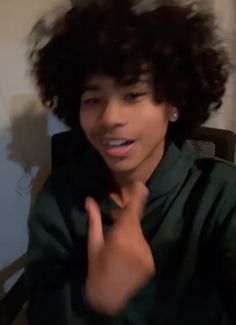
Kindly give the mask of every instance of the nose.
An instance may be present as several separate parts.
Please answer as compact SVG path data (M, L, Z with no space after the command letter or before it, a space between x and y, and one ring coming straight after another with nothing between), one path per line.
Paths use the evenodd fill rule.
M116 126L120 126L125 125L127 121L126 116L125 108L119 100L120 99L114 98L110 98L112 99L107 100L102 111L100 118L100 120L104 127L110 128Z

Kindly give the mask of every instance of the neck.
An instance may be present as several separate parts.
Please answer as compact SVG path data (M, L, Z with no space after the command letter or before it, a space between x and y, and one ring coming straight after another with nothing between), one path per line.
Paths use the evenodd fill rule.
M130 188L133 183L137 181L141 181L145 184L151 176L154 171L160 162L163 156L165 147L165 142L158 145L158 147L153 150L148 157L144 160L134 169L124 173L112 173L113 178L115 182L117 188L116 192L111 195L118 205L123 206L126 204L132 194L130 192Z

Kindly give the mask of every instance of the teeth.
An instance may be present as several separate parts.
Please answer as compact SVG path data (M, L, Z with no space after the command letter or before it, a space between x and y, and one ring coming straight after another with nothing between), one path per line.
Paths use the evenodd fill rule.
M102 142L106 145L111 146L119 146L123 145L127 143L127 140L112 140L108 141L109 140Z

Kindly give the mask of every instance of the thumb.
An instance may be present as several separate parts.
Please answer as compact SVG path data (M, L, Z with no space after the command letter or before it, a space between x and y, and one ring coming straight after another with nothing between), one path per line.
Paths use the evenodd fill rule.
M102 225L100 208L99 207L96 201L91 197L87 197L85 203L85 210L86 210L89 222L88 241L88 256L93 259L93 257L97 256L103 246L104 242L104 238Z
M140 221L141 220L143 216L143 212L145 207L149 192L147 188L144 183L143 183L139 181L133 184L131 188L131 192L130 195L131 199L126 207L127 212L130 217Z

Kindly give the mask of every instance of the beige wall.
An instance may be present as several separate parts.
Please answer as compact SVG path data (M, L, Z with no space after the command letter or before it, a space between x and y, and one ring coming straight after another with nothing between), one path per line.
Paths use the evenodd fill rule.
M222 35L226 43L231 54L232 60L236 68L236 0L209 0L209 4L210 3L218 18L219 24L222 30ZM208 125L232 130L236 133L236 71L234 70L229 81L225 98L222 108L208 123Z
M26 38L32 26L39 17L50 9L62 4L68 6L70 0L0 0L0 299L6 286L6 278L17 269L16 265L20 268L21 263L11 264L25 252L27 243L27 219L32 198L48 171L50 162L50 139L48 135L62 130L64 126L52 117L48 119L37 99L27 70L26 51L27 47ZM32 189L31 185L32 179L37 173L37 178ZM42 169L43 165L47 169Z

